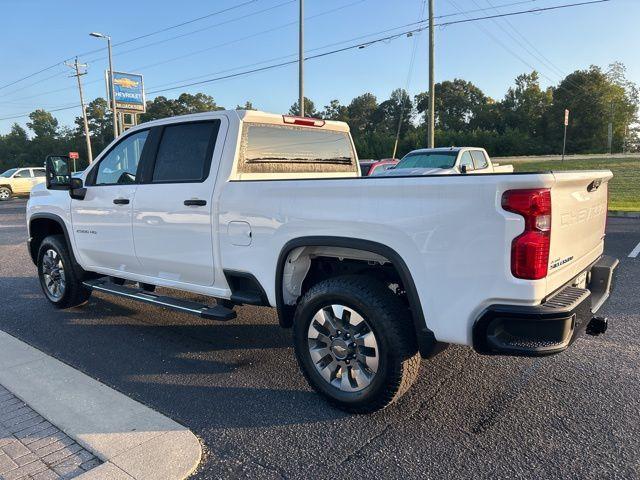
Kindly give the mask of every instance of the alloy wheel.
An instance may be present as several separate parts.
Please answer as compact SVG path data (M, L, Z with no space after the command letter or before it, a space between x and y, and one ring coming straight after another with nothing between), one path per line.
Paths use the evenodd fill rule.
M48 294L52 300L56 301L63 297L66 289L66 282L64 268L61 257L58 252L52 249L48 249L45 253L42 259L42 268L43 282Z
M315 313L308 327L308 346L311 359L316 369L327 383L345 392L354 392L362 390L371 384L378 370L379 362L379 348L375 334L363 317L353 309L339 304L334 304L322 308Z

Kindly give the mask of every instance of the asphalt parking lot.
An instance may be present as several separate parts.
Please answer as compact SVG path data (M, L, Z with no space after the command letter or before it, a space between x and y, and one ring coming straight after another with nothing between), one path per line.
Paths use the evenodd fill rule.
M86 306L66 311L55 311L42 295L34 267L26 252L25 200L14 200L0 204L0 328L187 426L201 439L206 454L194 478L545 478L640 478L640 348L637 337L640 326L640 258L627 257L640 240L640 220L609 218L606 252L621 259L616 291L601 312L610 318L610 329L604 336L580 338L567 353L540 359L483 357L466 348L453 346L434 359L423 362L420 379L401 401L384 411L370 416L352 416L330 408L312 392L299 372L292 352L290 331L278 328L274 310L242 306L236 321L217 323L95 293Z

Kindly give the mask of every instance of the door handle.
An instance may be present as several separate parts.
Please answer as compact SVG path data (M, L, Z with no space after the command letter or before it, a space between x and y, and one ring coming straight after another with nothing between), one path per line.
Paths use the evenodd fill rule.
M184 205L187 206L206 206L207 203L206 200L194 199L189 199L184 201Z
M117 198L113 200L113 203L117 205L125 205L130 203L130 200L125 198Z

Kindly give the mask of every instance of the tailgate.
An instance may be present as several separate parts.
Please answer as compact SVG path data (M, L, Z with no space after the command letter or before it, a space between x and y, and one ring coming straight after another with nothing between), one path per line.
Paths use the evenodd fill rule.
M549 293L562 286L586 268L602 254L607 212L608 196L608 183L613 174L607 170L587 171L553 172L555 183L551 190L552 210L552 221L547 288Z

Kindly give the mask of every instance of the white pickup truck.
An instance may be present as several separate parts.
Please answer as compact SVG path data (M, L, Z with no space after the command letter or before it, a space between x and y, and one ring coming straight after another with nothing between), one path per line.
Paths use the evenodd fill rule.
M76 307L86 301L94 290L227 322L235 317L234 305L249 304L276 308L281 327L293 327L295 350L302 371L310 384L334 405L351 412L370 412L389 405L409 388L418 374L420 357L429 358L449 344L468 345L483 354L514 355L545 355L562 351L585 329L595 334L606 330L606 319L593 316L608 297L617 260L603 255L609 171L555 172L521 174L386 176L360 177L356 152L346 124L250 111L220 111L159 120L134 127L113 142L80 177L71 177L68 157L47 157L47 184L34 188L27 206L30 251L46 298L58 308ZM213 306L175 297L169 289L156 294L156 285L216 298Z
M428 148L411 151L401 159L397 165L383 172L382 175L395 176L418 175L482 174L491 173L513 173L513 165L501 165L493 163L485 149L476 147L439 147L437 148Z

